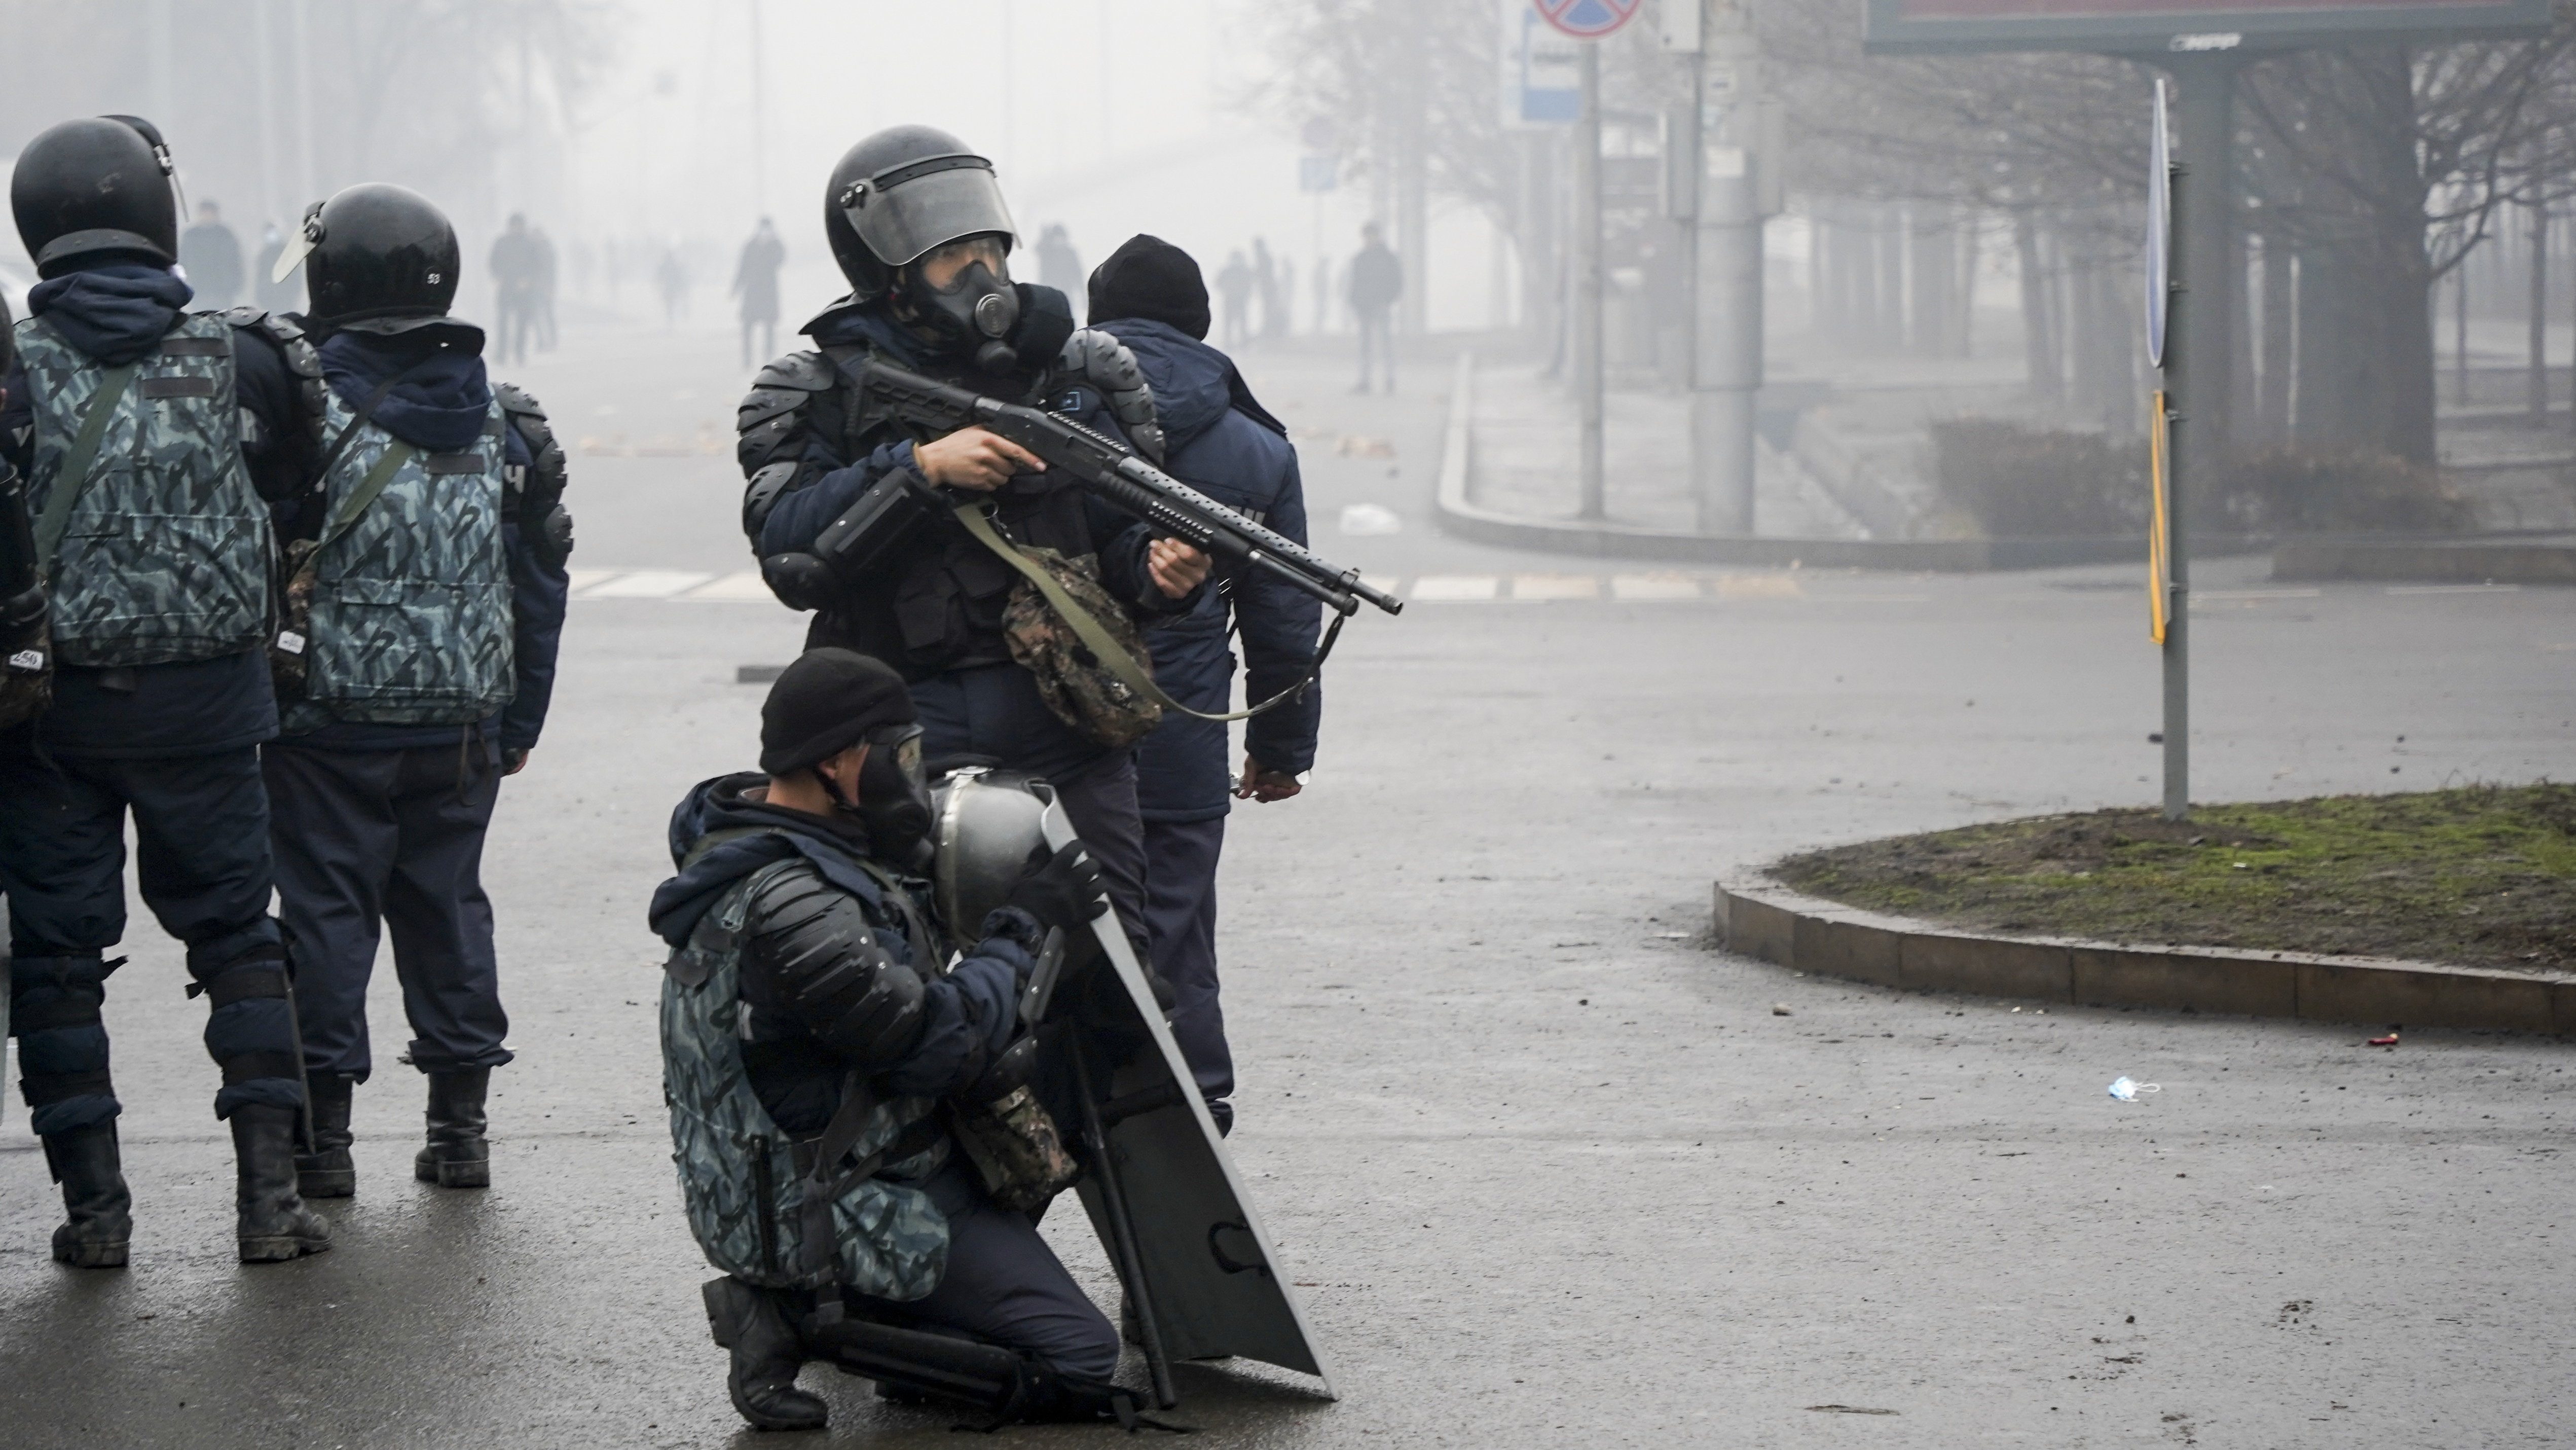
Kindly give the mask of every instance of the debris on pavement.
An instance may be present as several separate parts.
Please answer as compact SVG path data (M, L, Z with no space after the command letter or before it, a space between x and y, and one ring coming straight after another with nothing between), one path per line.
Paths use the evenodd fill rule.
M2366 1045L2377 1047L2396 1047L2400 1041L2401 1025L2392 1025L2386 1035L2367 1040Z
M1835 1403L1806 1406L1807 1410L1820 1412L1868 1415L1892 1416L1902 1413L1894 1409L1859 1407Z
M1792 1009L1785 1004L1774 1003L1771 1010L1774 1016L1786 1017L1792 1015Z
M1344 506L1339 517L1339 531L1346 536L1392 536L1402 532L1403 524L1401 517L1395 511L1375 503L1357 503Z
M2142 1095L2160 1092L2160 1084L2140 1083L2124 1075L2109 1084L2107 1088L2108 1095L2117 1100L2125 1102L2135 1102Z

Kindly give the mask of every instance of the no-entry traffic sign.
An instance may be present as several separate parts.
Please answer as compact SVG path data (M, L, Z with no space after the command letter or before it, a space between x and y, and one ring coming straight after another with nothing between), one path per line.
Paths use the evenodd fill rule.
M1537 11L1554 28L1576 38L1595 39L1614 33L1635 17L1642 7L1643 0L1533 0Z

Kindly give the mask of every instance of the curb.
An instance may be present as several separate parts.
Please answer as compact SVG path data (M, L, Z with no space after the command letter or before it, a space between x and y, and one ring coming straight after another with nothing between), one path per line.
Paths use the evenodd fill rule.
M1543 552L1721 566L1843 568L1914 572L1966 573L2144 561L2148 550L2146 538L1852 539L1701 535L1596 521L1530 518L1487 508L1472 502L1474 354L1471 349L1458 355L1433 516L1444 533L1476 543ZM2203 557L2262 552L2271 542L2258 537L2206 536L2194 540L2195 552Z
M2132 1007L2344 1023L2506 1030L2576 1037L2576 981L2380 959L2183 947L2145 948L2078 940L2005 939L1949 932L1796 894L1765 879L1714 886L1716 938L1727 950L1805 972L1909 991L1945 991L2091 1007Z
M2282 545L2273 555L2273 579L2287 581L2349 580L2576 585L2576 546L2552 545L2363 543L2330 541L2301 541Z

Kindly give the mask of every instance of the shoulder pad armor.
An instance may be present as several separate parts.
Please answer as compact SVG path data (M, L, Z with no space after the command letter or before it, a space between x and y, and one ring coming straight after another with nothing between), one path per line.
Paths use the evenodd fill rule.
M1077 329L1060 353L1055 370L1060 380L1085 382L1101 392L1124 432L1146 457L1160 464L1165 448L1152 393L1131 350L1114 335L1099 329Z
M804 415L814 396L837 386L837 373L820 353L809 351L787 355L763 367L737 411L737 457L747 477L775 462L794 460L790 445L803 429Z
M518 432L529 453L533 468L519 490L525 499L540 505L539 512L559 500L568 482L568 459L540 402L520 387L505 382L495 384L494 393L512 427Z
M326 386L316 347L300 327L287 317L251 305L228 309L220 314L226 323L238 331L256 331L279 350L296 381L299 405L309 437L318 445L325 436Z

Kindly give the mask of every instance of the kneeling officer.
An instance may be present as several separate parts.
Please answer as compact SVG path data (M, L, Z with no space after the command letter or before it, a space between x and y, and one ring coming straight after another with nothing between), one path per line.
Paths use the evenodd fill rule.
M660 1007L667 1095L690 1226L720 1277L703 1287L715 1340L732 1351L729 1391L737 1410L758 1428L816 1428L827 1407L794 1383L806 1358L832 1358L875 1379L890 1398L939 1394L1011 1419L1089 1419L1128 1409L1107 1382L1118 1361L1119 1337L1040 1238L1029 1216L994 1203L952 1133L963 1112L1006 1099L1027 1082L1034 1042L1022 1032L1017 1005L1050 929L1071 933L1106 910L1100 876L1078 843L1036 862L981 924L983 938L944 972L943 934L921 868L933 819L914 708L900 675L877 660L843 648L812 649L782 673L763 708L761 771L703 781L675 810L669 834L678 872L655 892L651 925L673 948Z

